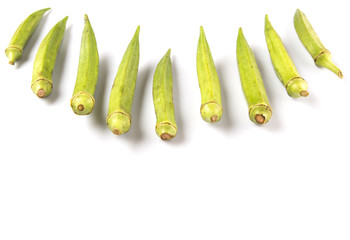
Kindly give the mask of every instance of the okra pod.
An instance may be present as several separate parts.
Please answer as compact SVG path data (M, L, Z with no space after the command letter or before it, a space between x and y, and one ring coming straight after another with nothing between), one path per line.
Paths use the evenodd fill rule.
M175 114L173 100L173 89L172 68L170 56L171 52L170 48L158 64L154 74L153 81L153 88L152 92L155 111L157 120L155 130L156 128L156 134L163 140L168 140L176 136L177 128L175 118Z
M265 36L272 63L275 71L278 77L286 89L289 96L294 97L298 97L302 96L305 97L309 95L307 89L308 85L306 81L300 76L293 62L285 48L281 39L271 24L267 14L265 17Z
M66 23L68 17L65 17L54 26L45 37L41 43L38 49L34 62L31 87L34 94L41 98L46 97L51 94L52 88L52 74L55 64L59 49L64 35Z
M23 50L30 38L33 34L43 16L45 12L49 10L51 8L46 8L37 11L31 14L20 24L12 37L12 38L8 46L5 51L6 56L9 58L9 64L14 65L15 62L21 58Z
M255 123L260 124L264 124L268 122L271 118L272 112L260 73L253 53L246 40L243 34L242 28L239 28L237 40L236 53L237 57L237 61L241 82L242 87L249 109L249 116L251 120Z
M331 54L329 50L325 48L312 26L303 12L297 9L294 18L294 26L299 38L314 60L315 64L319 67L324 67L330 70L335 73L338 77L343 78L342 71L332 62L332 58Z
M112 89L110 95L109 105L107 119L106 119L108 128L116 135L120 135L125 133L130 130L131 122L131 111L132 105L135 89L137 77L139 62L139 35L140 27L138 26L136 31L134 35L125 52L117 72Z
M97 83L99 70L99 58L96 40L95 35L88 17L85 13L84 18L85 25L82 36L78 69L77 77L75 86L72 97L70 102L72 109L76 114L81 115L86 115L90 113L93 109L95 101L94 96L95 88Z
M197 48L197 72L199 84L201 95L201 105L200 110L202 118L207 122L212 123L219 121L222 117L223 111L221 99L221 92L219 79L217 73L215 66L208 43L205 35L203 27L201 25L200 30L200 35Z

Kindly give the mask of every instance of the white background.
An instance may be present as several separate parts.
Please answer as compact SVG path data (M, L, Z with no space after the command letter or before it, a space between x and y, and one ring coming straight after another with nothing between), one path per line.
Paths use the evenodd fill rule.
M228 239L251 240L261 239L276 240L286 239L349 240L350 236L349 90L350 16L345 1L222 1L158 1L154 0L142 1L22 1L3 1L0 10L0 47L5 49L18 25L31 13L46 6L53 9L45 16L25 49L23 57L15 66L10 66L4 53L0 57L1 86L0 99L0 240L63 240L95 239L148 240L191 240ZM105 124L110 90L122 56L138 25L140 25L140 64L132 112L132 126L127 134L120 136L113 135ZM76 78L84 13L88 14L96 35L100 57L100 73L95 95L96 103L94 111L88 116L75 116L69 105ZM272 119L265 126L258 126L249 121L247 106L241 88L236 59L236 39L239 26L243 28L246 37L256 57L273 111ZM199 112L200 98L195 59L200 24L204 27L221 82L224 113L222 120L216 124L208 124L202 120ZM164 143L155 134L155 117L152 99L152 80L155 67L168 48L172 49L174 97L178 134L173 140ZM264 14L268 14L272 24L283 40L300 73L309 83L309 98L291 99L274 73L266 46L264 32ZM69 16L66 32L54 70L52 95L45 99L39 99L32 92L30 86L33 61L40 42L53 25L67 15ZM343 71L344 79L340 79L329 70L317 68L309 54L299 40L293 26L293 14L299 7L307 16L324 44L333 54L334 61Z

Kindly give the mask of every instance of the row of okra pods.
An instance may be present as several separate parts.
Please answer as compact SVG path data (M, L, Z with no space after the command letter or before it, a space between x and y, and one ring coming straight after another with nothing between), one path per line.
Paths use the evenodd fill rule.
M124 54L116 75L111 91L107 119L107 126L114 134L119 135L126 133L131 127L131 109L134 95L139 63L139 34L140 28L139 25ZM253 54L240 28L238 33L236 53L242 88L248 104L249 117L255 124L265 124L270 120L272 112L260 73ZM87 15L85 15L85 24L82 36L77 78L71 102L71 106L74 112L79 115L87 115L94 109L94 93L98 78L99 58L96 40L93 30ZM200 27L200 35L197 48L197 72L201 96L201 103L200 112L202 117L206 122L215 123L221 119L223 112L221 100L221 93L219 80L203 27ZM156 133L163 140L168 140L176 136L177 128L173 100L171 56L170 48L157 65L153 79L153 100L157 120L156 125ZM34 93L40 98L44 98L51 94L53 84L52 77L56 59L65 30L67 18L66 16L54 26L42 41L38 49L34 62L31 86ZM299 75L280 38L272 26L266 14L265 21L265 36L272 63L278 76L290 97L308 97L307 82ZM298 9L295 14L294 19L295 29L300 39L313 58L317 66L327 68L342 78L342 72L333 64L330 53L323 45L303 12ZM17 29L5 51L6 55L9 59L9 63L13 65L21 57L23 49L44 15L51 8L47 8L35 12L28 16Z

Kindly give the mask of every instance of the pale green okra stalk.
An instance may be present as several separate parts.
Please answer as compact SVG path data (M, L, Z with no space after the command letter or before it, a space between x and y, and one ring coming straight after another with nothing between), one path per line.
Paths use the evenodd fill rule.
M267 14L265 17L265 36L272 63L275 71L278 77L283 84L286 89L289 96L294 97L305 97L309 95L307 89L308 85L306 81L300 76L293 62L285 48L281 39L271 24Z
M126 133L130 129L131 123L131 111L133 99L135 91L139 62L139 36L140 26L138 26L136 31L124 54L124 55L118 69L110 95L108 113L106 121L108 127L114 134L119 135Z
M315 64L319 67L324 67L330 70L335 73L338 77L343 78L342 72L332 61L332 57L330 51L325 48L312 26L303 12L297 9L294 16L294 26L297 33L301 41L310 54L314 60Z
M255 123L259 124L263 124L267 123L270 119L272 114L272 110L270 105L268 99L261 76L254 55L245 38L243 34L242 28L239 28L237 40L236 53L237 57L237 61L241 82L243 92L247 101L249 109L249 116L251 120Z
M200 30L200 36L198 41L196 62L197 64L197 71L198 79L201 95L201 105L200 110L202 118L207 122L212 123L219 121L222 117L223 111L221 99L221 91L219 79L217 73L215 66L208 43L205 35L203 27L201 25Z
M69 16L66 16L53 27L45 37L42 41L38 49L34 62L31 87L34 94L41 98L46 97L51 94L52 88L52 73L54 69L55 64L58 53L64 34L67 20Z
M37 11L31 14L19 25L11 39L9 44L5 51L6 56L9 58L9 64L14 65L15 62L21 58L23 50L30 38L33 34L43 16L45 12L46 12L51 8L46 8Z
M88 17L85 13L84 18L85 25L82 36L78 69L77 77L75 86L72 97L70 102L72 109L76 114L81 115L86 115L90 113L93 109L95 101L94 96L95 88L97 83L99 71L99 58L96 40L95 35Z
M154 74L153 81L153 88L152 92L155 111L157 120L155 130L156 128L156 134L163 140L168 140L175 137L177 131L177 127L175 119L175 114L173 100L173 89L172 68L170 56L171 52L170 48L163 57L158 64Z

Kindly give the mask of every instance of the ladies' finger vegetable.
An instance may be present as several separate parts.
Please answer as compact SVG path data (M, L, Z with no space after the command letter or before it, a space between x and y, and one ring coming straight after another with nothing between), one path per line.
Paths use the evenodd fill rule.
M271 24L269 20L268 15L265 15L265 33L266 41L270 55L273 66L278 77L283 84L286 89L289 96L294 97L298 97L302 96L305 97L309 95L307 89L308 85L306 81L299 75L293 62L285 48L281 39Z
M95 101L94 96L95 89L98 78L99 68L99 58L96 40L92 27L89 20L88 16L85 14L84 16L85 24L82 36L78 69L77 77L73 95L71 99L71 105L72 109L76 114L81 115L86 115L90 113L93 109Z
M268 122L271 118L272 112L268 99L260 73L254 56L252 51L247 42L244 36L241 28L239 28L236 50L237 60L241 82L243 92L247 101L249 109L249 116L251 120L255 123L260 124L264 124Z
M132 105L135 89L137 77L139 62L139 35L140 27L138 26L136 31L131 41L128 46L118 69L111 92L110 96L108 112L107 119L106 119L108 128L116 135L120 135L125 133L130 130L131 122L131 111Z
M52 74L55 64L59 49L64 35L66 23L68 17L65 17L54 26L49 32L43 40L40 45L37 52L34 62L31 87L34 94L41 98L46 97L51 94L52 88Z
M9 58L9 64L14 65L14 64L17 60L21 58L23 50L32 35L37 27L45 12L49 10L51 8L44 8L46 9L39 10L33 13L26 18L19 26L15 32L8 46L5 51L6 56Z
M175 116L173 100L173 91L172 68L170 55L171 51L170 48L158 64L154 74L153 81L153 92L152 90L155 111L157 120L156 127L155 127L157 135L163 140L168 140L176 136L177 128L175 120Z
M336 74L341 78L343 78L343 75L341 71L332 61L331 53L324 46L317 35L304 13L297 8L294 18L294 26L297 33L301 41L305 47L311 55L314 60L315 64L319 67L324 67L330 70Z
M219 121L222 117L223 111L221 100L221 92L219 80L214 63L211 53L204 31L203 27L200 27L200 35L198 43L197 52L197 72L200 90L201 92L201 105L200 110L202 118L207 122L212 123Z

